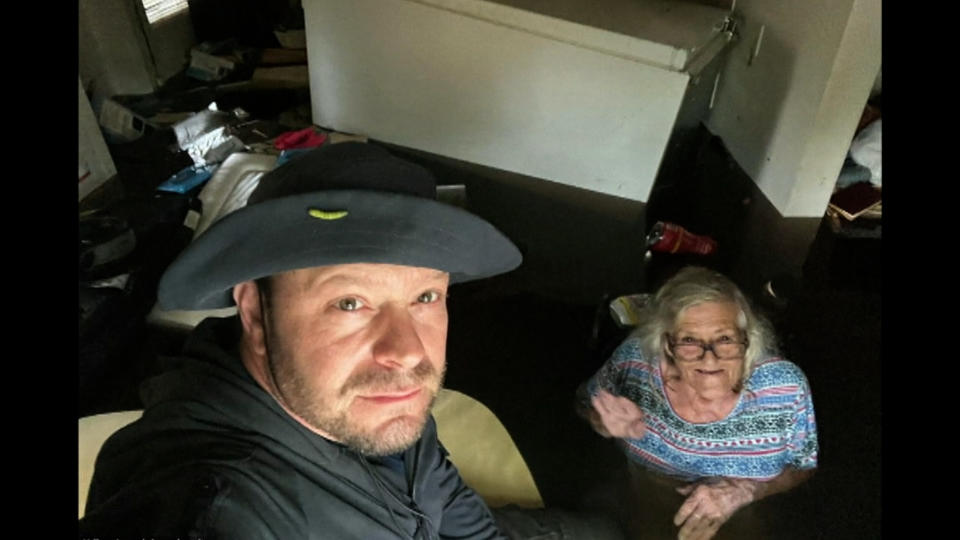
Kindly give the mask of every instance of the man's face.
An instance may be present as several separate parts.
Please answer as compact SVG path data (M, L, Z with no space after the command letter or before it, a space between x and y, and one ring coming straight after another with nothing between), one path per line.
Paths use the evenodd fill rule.
M399 452L418 440L433 401L441 385L445 368L445 348L448 318L446 304L449 274L432 269L382 264L349 264L292 271L274 277L263 310L269 368L283 403L309 425L368 455L384 455Z

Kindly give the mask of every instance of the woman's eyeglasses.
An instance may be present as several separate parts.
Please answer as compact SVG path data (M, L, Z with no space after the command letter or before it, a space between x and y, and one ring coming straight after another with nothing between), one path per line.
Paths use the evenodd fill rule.
M735 341L726 336L707 342L690 338L685 338L678 341L668 334L664 334L665 338L671 351L677 358L688 361L698 361L703 359L708 351L712 352L715 357L720 360L743 359L749 341L745 338L741 341Z

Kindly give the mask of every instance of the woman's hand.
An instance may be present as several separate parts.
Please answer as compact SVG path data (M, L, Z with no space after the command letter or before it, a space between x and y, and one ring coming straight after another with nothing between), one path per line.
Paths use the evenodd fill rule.
M590 399L596 414L591 416L591 422L596 430L605 437L626 438L638 439L644 435L646 428L643 420L644 416L640 408L628 398L613 395L601 389L596 396Z
M681 526L678 536L679 540L706 540L713 537L721 526L740 508L756 500L757 482L746 479L724 478L712 478L700 483L688 485L677 489L682 495L689 495L674 517L674 525Z

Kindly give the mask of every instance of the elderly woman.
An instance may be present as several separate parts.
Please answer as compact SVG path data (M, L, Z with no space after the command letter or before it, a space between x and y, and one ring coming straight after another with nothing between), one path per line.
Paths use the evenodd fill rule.
M736 511L758 500L790 489L811 476L817 464L818 447L814 411L808 382L799 367L774 355L774 340L768 325L755 314L739 289L728 278L704 268L686 267L666 283L651 300L645 320L578 393L578 409L600 435L617 438L639 475L649 478L643 491L657 490L649 486L669 486L674 502L660 510L672 516L671 535L677 532L680 539L710 539Z

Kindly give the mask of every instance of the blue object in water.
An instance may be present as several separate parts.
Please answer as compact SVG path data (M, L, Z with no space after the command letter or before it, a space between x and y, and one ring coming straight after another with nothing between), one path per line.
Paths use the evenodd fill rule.
M156 188L159 190L183 194L208 180L217 168L218 164L209 164L204 166L189 166L180 171L172 176L166 181Z

